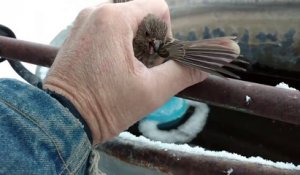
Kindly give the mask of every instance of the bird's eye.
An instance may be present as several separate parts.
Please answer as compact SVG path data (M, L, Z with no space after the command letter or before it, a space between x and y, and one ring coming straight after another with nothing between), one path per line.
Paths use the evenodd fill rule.
M146 37L149 37L150 35L148 31L146 31L145 34Z
M170 55L168 51L164 49L161 49L158 51L158 55L164 58L170 57L168 56Z

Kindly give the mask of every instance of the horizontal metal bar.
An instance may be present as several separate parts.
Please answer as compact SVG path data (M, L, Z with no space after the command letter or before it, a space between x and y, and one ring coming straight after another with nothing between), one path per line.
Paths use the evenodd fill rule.
M300 125L300 92L295 90L291 90L279 88L274 87L250 82L242 81L228 78L221 78L212 76L203 82L195 85L186 89L178 94L178 96L219 106L232 109L241 111L260 116L293 124Z
M127 163L147 168L168 174L177 175L182 175L186 174L195 175L201 174L202 175L222 174L227 175L233 174L240 175L252 175L256 174L263 175L280 175L278 174L292 175L299 174L300 170L290 169L283 169L258 163L249 162L230 159L205 155L188 153L188 152L165 149L162 147L154 147L143 142L126 139L117 136L116 138L99 146L99 150Z
M49 67L51 66L56 56L59 49L48 45L40 44L32 42L20 40L18 40L11 38L0 36L0 56L3 57L11 59L34 64L42 66Z
M189 88L178 94L181 97L191 99L229 108L242 111L256 115L297 125L300 125L300 92L277 88L260 84L231 79L220 78L211 76L206 80ZM58 48L50 46L3 37L0 37L0 56L22 61L43 66L50 67L53 62L58 51ZM247 95L250 99L246 100Z

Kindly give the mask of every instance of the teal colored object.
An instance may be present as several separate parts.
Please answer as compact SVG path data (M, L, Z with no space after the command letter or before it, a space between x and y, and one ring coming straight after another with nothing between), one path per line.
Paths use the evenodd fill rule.
M188 104L186 100L180 98L174 97L172 97L169 101L155 111L144 118L144 120L150 120L159 122L159 124L165 123L176 120L176 119L180 118L184 115L188 108Z

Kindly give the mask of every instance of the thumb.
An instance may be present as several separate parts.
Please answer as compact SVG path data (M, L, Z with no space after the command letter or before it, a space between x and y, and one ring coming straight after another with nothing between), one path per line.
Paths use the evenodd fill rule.
M163 101L167 101L168 99L184 89L190 86L200 82L204 80L208 77L208 73L188 67L179 64L172 60L170 60L162 64L154 67L150 69L151 78L149 79L153 82L147 83L151 86L152 92L155 92L157 96L159 96Z

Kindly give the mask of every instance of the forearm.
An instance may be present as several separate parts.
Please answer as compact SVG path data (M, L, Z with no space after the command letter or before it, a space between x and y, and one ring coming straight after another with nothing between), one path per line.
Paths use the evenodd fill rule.
M42 174L47 171L50 174L71 173L76 174L76 172L84 170L92 147L90 142L83 128L83 126L73 114L58 101L42 90L27 84L15 80L7 79L0 79L0 131L1 135L0 140L0 164L11 169L4 169L0 168L2 174L9 174L17 172L21 172L25 174ZM72 161L75 164L69 165L65 164ZM18 164L14 164L17 160Z

